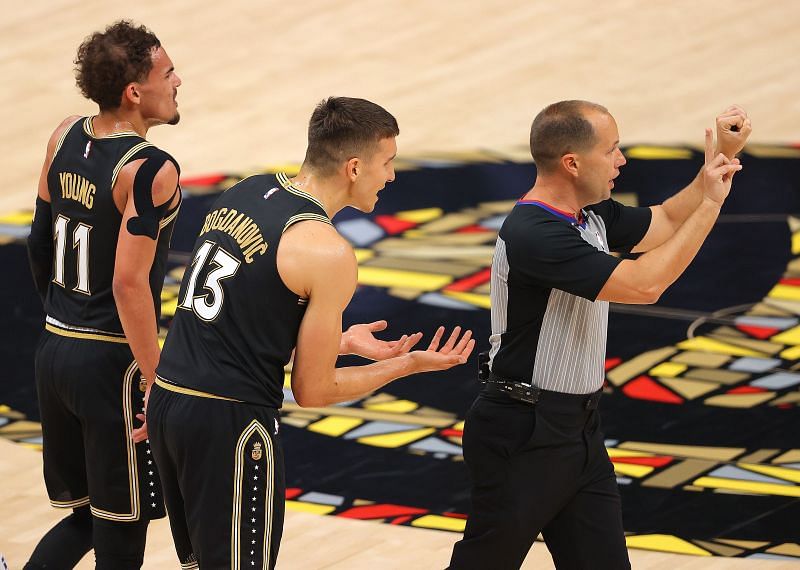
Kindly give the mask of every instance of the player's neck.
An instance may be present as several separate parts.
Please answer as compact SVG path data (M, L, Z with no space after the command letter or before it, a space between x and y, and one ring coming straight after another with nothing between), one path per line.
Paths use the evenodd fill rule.
M128 132L133 132L145 139L147 133L148 127L141 118L117 110L112 111L102 111L92 119L92 127L95 133L99 137L108 136L114 134Z
M300 172L294 177L290 179L292 186L315 197L322 203L327 216L332 219L334 215L344 208L346 204L342 202L342 196L345 194L333 186L333 184L329 178L323 178L308 169L301 167Z

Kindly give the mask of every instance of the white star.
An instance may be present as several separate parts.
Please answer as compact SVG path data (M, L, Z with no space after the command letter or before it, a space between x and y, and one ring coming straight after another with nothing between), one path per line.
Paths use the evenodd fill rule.
M251 565L255 566L253 565L255 564L254 561L251 561Z
M256 507L252 507L252 511L255 512L256 511Z
M255 533L256 531L256 530L254 527L252 530L252 533Z
M151 475L153 475L153 471L149 471L149 475L153 476Z
M256 476L253 477L254 480L257 480L258 478L257 474Z
M154 507L156 507L156 503L152 503L152 507L156 508Z
M150 481L149 484L150 486L154 486L154 482L152 481Z
M252 501L256 501L256 497L252 497Z
M259 468L259 467L257 464L255 467L255 470L258 470Z
M257 521L255 520L257 519L253 518L252 517L251 522L255 523Z
M258 489L258 488L254 486L253 491L257 491Z
M149 449L146 450L147 454L151 454L151 450Z
M155 495L154 491L153 493L152 491L150 494L151 497L154 497Z
M147 439L145 440L148 445L149 445L149 439Z
M252 556L254 553L254 552L252 549L250 553Z
M252 540L252 544L256 544L256 540Z
M148 465L152 465L152 460L148 460Z

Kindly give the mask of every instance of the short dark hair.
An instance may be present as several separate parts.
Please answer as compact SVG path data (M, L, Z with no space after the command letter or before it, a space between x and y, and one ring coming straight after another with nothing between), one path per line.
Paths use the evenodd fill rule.
M590 148L598 141L592 125L585 117L585 111L597 111L605 114L609 114L608 110L603 106L586 101L576 100L568 100L551 104L543 109L535 118L531 126L530 139L530 147L533 160L538 170L546 172L553 170L564 155L573 152L579 152Z
M370 155L380 140L399 135L399 128L396 120L390 113L380 106L364 99L344 97L329 97L317 105L310 119L308 131L308 145L304 162L323 176L332 174L337 166L355 156L366 153Z
M84 96L98 104L101 110L116 109L121 105L122 96L125 86L132 82L145 80L152 67L152 55L161 45L157 37L144 26L137 26L126 20L120 20L107 27L103 32L96 32L86 38L78 49L75 61L76 82Z

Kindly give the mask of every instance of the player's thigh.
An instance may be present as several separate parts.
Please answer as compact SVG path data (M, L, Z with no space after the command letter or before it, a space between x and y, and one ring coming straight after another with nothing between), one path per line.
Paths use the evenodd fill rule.
M88 489L85 465L85 451L81 421L75 414L64 388L70 382L69 367L63 364L70 357L72 341L44 331L36 351L35 364L35 374L42 429L44 474L49 497L54 507L75 508L88 504Z
M259 567L274 565L283 525L284 492L283 457L276 431L278 412L267 408L192 396L178 395L179 403L169 418L160 425L171 453L176 457L175 465L191 540L201 568L229 567L233 564L242 567Z

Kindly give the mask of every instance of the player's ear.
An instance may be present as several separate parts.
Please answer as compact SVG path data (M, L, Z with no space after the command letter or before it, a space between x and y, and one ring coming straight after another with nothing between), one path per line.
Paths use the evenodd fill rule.
M134 82L133 82L126 85L123 91L121 99L121 103L123 103L127 100L129 102L137 104L141 102L141 96L139 92L138 85Z
M356 181L357 178L361 169L360 159L357 157L353 157L347 161L346 166L346 174L351 183Z

